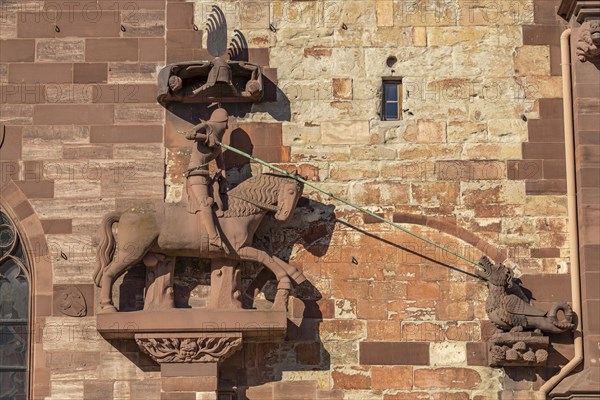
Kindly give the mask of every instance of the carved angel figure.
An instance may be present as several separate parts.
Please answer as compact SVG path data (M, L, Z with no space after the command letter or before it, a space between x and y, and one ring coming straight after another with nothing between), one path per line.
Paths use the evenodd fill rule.
M564 302L556 303L548 312L534 307L530 304L528 299L518 285L513 285L513 270L501 264L494 264L485 256L479 261L484 271L477 271L477 275L487 282L489 291L486 310L491 321L500 329L504 331L518 332L527 329L533 329L548 333L561 333L573 328L573 313L570 305ZM560 309L564 312L564 319L558 320L557 314Z

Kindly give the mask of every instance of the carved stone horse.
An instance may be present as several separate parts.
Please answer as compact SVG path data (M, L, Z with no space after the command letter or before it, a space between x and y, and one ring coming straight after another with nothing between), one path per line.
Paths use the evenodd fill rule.
M234 268L238 260L248 260L262 263L274 273L278 281L277 294L273 305L273 309L286 309L292 278L298 285L307 279L299 270L280 259L252 246L254 235L266 213L270 211L275 212L275 218L280 221L289 220L303 191L303 185L292 178L274 174L262 174L246 180L228 193L228 208L217 220L217 226L224 244L229 246L230 254L220 251L211 251L204 228L195 215L189 214L183 206L166 204L156 212L135 211L109 214L104 218L101 230L101 240L98 250L98 264L94 276L95 284L101 288L100 297L101 312L116 312L112 299L112 287L116 279L132 266L142 260L147 267L156 266L157 260L163 260L167 257L186 256L211 258L213 262L213 273L211 277L211 292L215 291L214 279L224 279L222 271L215 271L214 262L234 265L226 283L216 285L220 288L230 288L231 293L222 293L217 295L228 297L240 307L239 271ZM113 234L112 227L118 221L117 237ZM172 297L172 288L168 286L166 295Z

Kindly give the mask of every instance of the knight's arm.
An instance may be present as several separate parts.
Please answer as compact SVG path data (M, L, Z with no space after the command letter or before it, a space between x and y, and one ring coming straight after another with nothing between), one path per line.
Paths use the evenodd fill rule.
M198 141L205 142L208 136L208 126L206 122L207 121L202 121L201 123L195 126L187 132L186 137L189 140L194 140Z

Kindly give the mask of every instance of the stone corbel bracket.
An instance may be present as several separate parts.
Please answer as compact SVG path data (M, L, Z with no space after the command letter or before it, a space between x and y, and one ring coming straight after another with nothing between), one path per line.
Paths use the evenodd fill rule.
M578 34L576 46L576 52L578 59L582 62L588 61L593 63L599 61L600 61L600 19L592 19L590 20L586 20L581 26Z
M505 332L494 334L488 341L488 364L492 367L523 366L541 366L545 365L548 358L548 354L549 338L537 332Z
M141 351L149 355L153 360L159 364L166 363L215 363L220 364L226 359L242 348L242 333L213 334L208 333L200 334L190 333L168 334L135 334L135 340Z

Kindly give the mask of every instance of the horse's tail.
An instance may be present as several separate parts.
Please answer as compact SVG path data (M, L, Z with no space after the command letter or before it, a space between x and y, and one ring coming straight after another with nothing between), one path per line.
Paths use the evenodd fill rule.
M94 280L97 286L101 288L101 282L104 270L106 267L112 260L115 250L115 238L112 231L112 227L114 223L119 222L120 218L120 213L112 213L107 215L106 215L102 222L101 229L101 237L97 254L97 266L94 275Z

